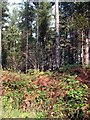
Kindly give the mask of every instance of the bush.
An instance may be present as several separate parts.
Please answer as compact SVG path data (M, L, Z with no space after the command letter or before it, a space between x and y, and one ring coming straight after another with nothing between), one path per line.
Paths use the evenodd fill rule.
M89 114L88 109L89 104L87 102L87 93L88 87L85 85L76 80L76 76L67 75L58 73L57 75L49 72L33 72L33 74L31 74L32 72L29 74L19 74L18 72L18 75L13 73L8 73L8 75L4 73L3 85L4 89L3 94L3 110L5 111L10 110L8 111L20 110L27 114L27 117L29 117L29 115L27 112L33 111L34 109L36 117L39 118L48 117L64 119L64 120L71 119L80 119L84 118L87 113Z

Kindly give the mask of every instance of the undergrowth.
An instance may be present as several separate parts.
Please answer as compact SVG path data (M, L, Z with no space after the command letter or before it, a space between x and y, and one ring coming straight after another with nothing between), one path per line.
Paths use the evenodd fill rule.
M69 75L59 73L47 72L42 72L30 70L28 73L29 74L24 74L7 71L3 71L2 74L3 91L2 94L3 114L5 118L20 118L18 117L27 118L59 118L62 120L72 120L72 119L76 120L80 120L89 119L90 115L90 107L88 101L87 95L88 93L88 89L87 85L81 83L75 79L76 77L76 75L72 75L72 76L68 74Z

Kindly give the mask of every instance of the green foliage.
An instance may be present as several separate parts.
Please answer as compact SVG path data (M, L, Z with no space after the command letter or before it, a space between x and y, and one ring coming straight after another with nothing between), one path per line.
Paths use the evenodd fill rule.
M38 77L42 75L43 76L44 75L49 76L47 75L51 76L53 73L54 72L47 71L45 72L37 70L31 69L28 70L28 75L33 75L37 77Z
M7 30L4 35L5 35L4 38L3 42L5 43L4 46L5 47L4 50L5 48L7 53L8 53L6 58L9 68L16 69L17 65L19 64L20 66L20 62L22 58L21 57L23 56L19 56L19 55L21 51L21 47L20 49L21 45L20 46L21 42L20 39L21 41L20 36L21 36L20 32L17 28L16 25L10 25L8 29ZM4 52L3 54L5 55Z
M82 85L82 84L75 80L75 76L64 76L63 80L64 80L62 83L64 86L63 90L64 88L67 92L68 91L66 95L62 98L61 95L58 99L57 97L57 102L54 107L54 111L57 111L54 113L58 115L57 116L60 118L61 116L61 118L65 117L64 119L72 118L75 119L77 118L78 120L79 118L82 119L84 114L83 112L82 109L85 105L86 106L87 97L86 99L87 93L87 87L86 85ZM81 113L78 112L82 111Z
M72 69L82 66L79 64L66 64L68 65L63 65L62 68L61 66L59 70L61 71L59 72L65 72Z
M46 70L49 69L54 70L55 66L56 66L55 59L55 33L55 25L54 18L55 14L53 14L53 6L50 5L55 3L47 2L39 2L41 3L33 2L32 4L28 2L24 2L23 4L20 4L20 9L14 8L11 15L10 14L10 18L7 18L9 13L8 9L7 8L7 4L6 0L2 0L1 4L2 2L3 10L3 15L4 19L8 20L8 24L5 22L8 27L8 29L3 29L2 54L2 60L3 66L8 68L12 68L12 69L16 67L17 70L24 69L23 72L25 70L26 62L25 63L26 53L29 53L28 54L28 69L32 69L33 68ZM80 59L81 53L81 30L83 30L85 34L86 39L89 35L89 5L88 3L82 4L84 3L71 3L65 2L67 3L61 3L61 6L59 7L60 29L60 56L61 60L60 64L62 65L78 63L81 63L81 57ZM18 42L15 47L15 45L14 45L15 41L19 41ZM26 45L26 39L28 37L27 41L28 40ZM28 48L27 52L26 52L26 48Z
M70 17L68 24L69 24L69 27L71 24L71 27L74 27L81 31L81 30L85 29L89 27L89 25L88 21L86 17L80 14L76 14L74 17L74 21L72 18L72 21Z
M8 26L6 25L5 24L6 22L7 24L9 16L8 10L9 12L8 6L8 2L6 0L2 0L0 3L0 10L2 11L0 11L2 14L2 28L6 28ZM2 8L2 9L1 10L1 8ZM1 17L1 16L0 15L0 17Z
M82 119L88 111L88 107L89 107L88 103L87 94L88 87L85 85L76 80L76 76L73 76L62 74L63 75L46 73L40 74L42 73L38 71L38 73L34 71L34 72L30 70L30 73L25 75L25 74L15 73L9 72L7 73L9 74L3 73L4 77L3 82L4 89L3 93L4 95L2 99L4 113L5 111L9 110L8 113L6 112L6 117L13 117L16 116L18 117L18 110L21 110L20 114L22 114L22 110L24 114L22 117L29 117L31 116L27 113L30 111L32 111L34 110L35 117L38 118L50 117L55 118L66 119L64 120L71 119ZM84 113L83 108L86 107L86 109ZM16 111L16 115L15 116L14 111ZM11 112L11 116L10 116L10 112Z

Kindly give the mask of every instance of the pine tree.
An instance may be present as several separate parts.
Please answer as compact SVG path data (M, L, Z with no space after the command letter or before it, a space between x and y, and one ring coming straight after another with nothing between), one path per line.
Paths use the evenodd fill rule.
M23 67L25 67L26 73L29 66L29 60L33 58L29 58L29 44L31 39L31 42L33 38L32 35L33 37L32 33L33 29L32 31L33 27L31 26L33 26L34 16L34 8L28 1L24 3L24 7L20 10L19 20L20 18L19 27L20 31L21 29L22 35L22 51L26 54L23 54L23 58L25 58L25 60L23 60Z

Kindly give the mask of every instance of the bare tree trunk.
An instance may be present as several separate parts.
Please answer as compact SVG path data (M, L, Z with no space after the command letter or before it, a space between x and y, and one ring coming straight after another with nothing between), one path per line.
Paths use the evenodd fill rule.
M14 70L17 70L17 66L16 55L16 41L14 41L14 47L13 45L14 49L13 60L13 64Z
M85 51L86 49L85 53L86 51L85 63L88 68L89 62L89 40L90 39L86 38L86 47Z
M82 66L84 66L84 32L82 30Z
M2 9L0 5L0 70L2 67L2 51L1 38L1 34L2 22Z
M35 54L36 60L36 69L39 69L39 50L38 49L39 45L38 47L39 34L39 23L38 10L37 10L37 14L36 27L37 31L36 29L36 56ZM38 9L39 5L37 5L37 9Z
M59 7L58 0L55 0L55 20L56 34L56 69L59 69L60 65L60 44L59 37L60 39L59 34Z
M26 69L26 73L27 73L28 67L28 40L29 36L28 31L29 33L28 22L28 13L27 15L28 11L28 4L29 4L28 0L26 0L26 6L25 10L26 8L25 13L26 11L25 21L26 27L25 25L26 29L26 65L25 63L26 67L25 65Z
M0 27L0 70L2 67L2 52L1 39L1 25Z
M27 74L28 64L28 30L27 30L26 43L26 72Z

